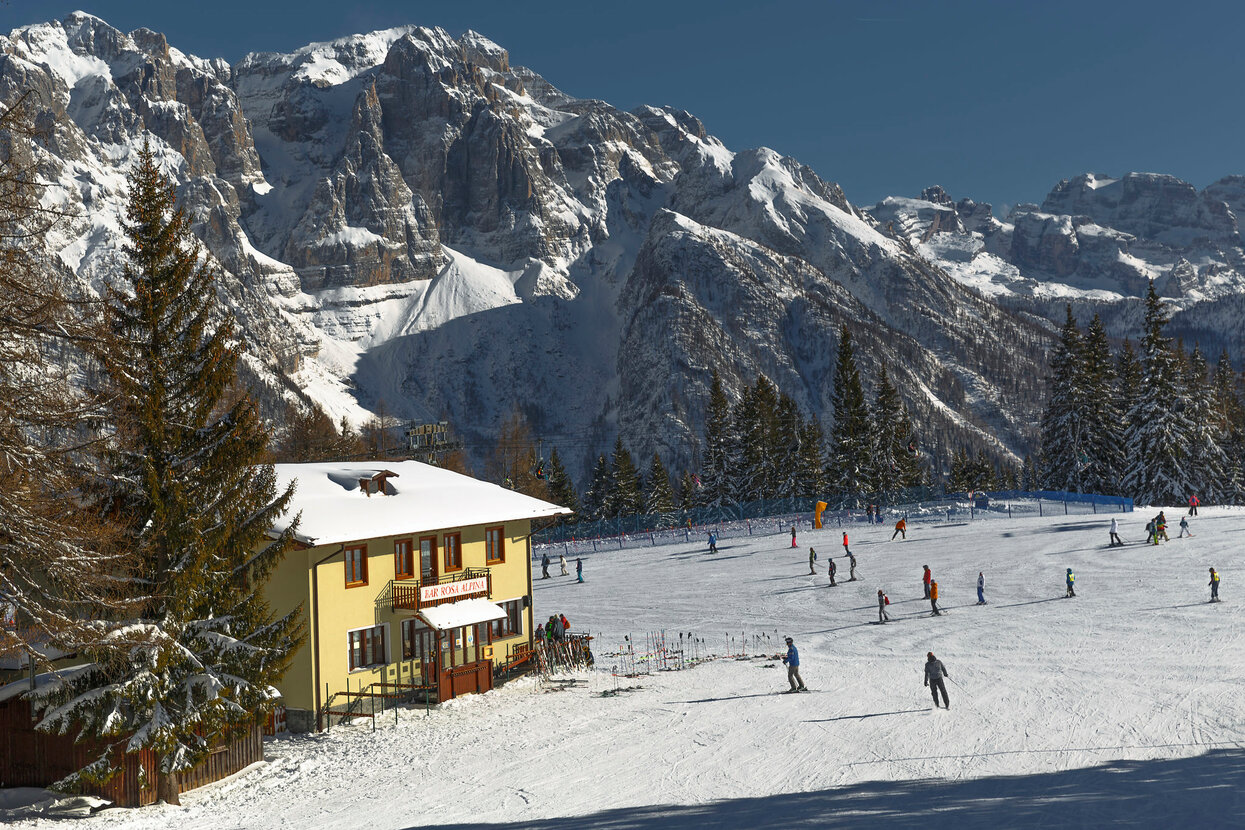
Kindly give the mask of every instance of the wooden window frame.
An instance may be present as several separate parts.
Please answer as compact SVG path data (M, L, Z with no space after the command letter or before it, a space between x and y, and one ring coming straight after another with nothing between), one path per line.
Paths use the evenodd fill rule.
M401 619L400 630L402 640L401 647L402 659L407 660L419 659L424 662L432 660L435 656L436 650L435 630L421 624L420 620L413 618ZM416 642L422 637L426 637L428 641L428 648L421 651Z
M429 578L434 584L440 575L440 570L438 537L436 535L419 537L419 546L417 554L419 558L419 577L422 583L424 579L422 553L422 544L426 541L430 542L430 561L432 568L432 573Z
M505 530L503 525L498 527L485 527L485 558L486 564L501 564L505 562ZM496 545L491 544L490 537L491 533L496 535Z
M366 586L368 582L368 548L367 544L347 546L343 551L345 586L347 588ZM351 582L351 559L354 551L359 551L361 578Z
M522 605L522 597L496 603L506 611L507 616L502 619L493 621L489 624L490 632L490 641L521 635L523 622Z
M389 656L387 622L347 631L347 663L349 672L362 671L389 664ZM366 652L370 650L373 657L372 661L355 664L355 653L356 635L361 635L359 641L360 645L361 657L366 657Z
M415 576L415 547L411 538L394 539L394 556L395 580L400 580L413 579ZM405 544L407 547L407 556L409 564L409 570L403 570L401 556L399 552L399 546Z
M445 533L443 536L443 545L444 555L443 559L444 569L444 573L457 572L463 570L463 559L461 533L457 532L454 533ZM449 557L452 549L456 554L457 560L456 564L452 564ZM452 546L450 540L454 540Z

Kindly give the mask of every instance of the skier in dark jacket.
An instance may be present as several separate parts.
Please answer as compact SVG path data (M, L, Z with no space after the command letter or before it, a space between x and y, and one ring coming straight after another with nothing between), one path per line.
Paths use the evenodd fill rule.
M924 685L931 689L935 707L939 707L938 698L939 691L941 691L944 707L949 709L949 700L943 677L950 677L941 661L936 658L932 651L927 656L927 661L924 667L925 675Z
M551 578L548 571L550 564L548 554L544 554L542 558L542 579L547 579Z
M810 547L809 552L809 562L810 574L815 574L815 566L816 556L814 548Z
M836 579L837 568L832 557L830 557L829 560L828 571L830 582L830 586L837 586Z
M799 672L799 655L791 637L787 637L786 641L788 648L787 654L782 659L784 663L788 666L788 677L792 692L805 691L806 687Z
M854 554L849 553L849 581L857 581L856 571L857 561Z
M978 605L987 604L984 595L984 572L979 572L978 582L977 580Z
M576 567L577 579L578 583L584 583L583 574L583 567L582 558L577 558L576 563Z

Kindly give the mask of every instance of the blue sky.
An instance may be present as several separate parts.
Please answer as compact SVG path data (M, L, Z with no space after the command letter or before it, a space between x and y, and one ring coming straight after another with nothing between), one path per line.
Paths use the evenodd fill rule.
M570 94L606 100L622 109L649 102L687 109L733 149L764 145L795 157L844 187L850 201L869 204L888 194L915 195L928 184L942 184L952 195L1001 204L1040 200L1059 179L1089 170L1117 175L1130 169L1172 173L1201 187L1226 174L1245 173L1241 136L1245 135L1245 107L1241 106L1245 4L1237 2L1064 2L855 0L763 3L630 0L623 2L347 2L324 0L190 3L65 0L13 0L0 7L0 30L84 9L127 31L142 26L164 32L174 46L197 55L235 60L251 50L287 51L309 42L404 23L442 26L455 34L472 27L510 50L512 62L527 65Z

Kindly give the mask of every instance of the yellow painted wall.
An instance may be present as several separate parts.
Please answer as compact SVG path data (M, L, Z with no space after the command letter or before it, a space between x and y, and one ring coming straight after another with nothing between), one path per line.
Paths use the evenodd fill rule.
M392 611L388 588L395 576L394 541L411 538L418 569L418 538L435 534L427 531L366 540L368 584L347 588L343 550L358 543L336 544L291 551L270 577L264 591L275 613L282 614L302 602L308 619L308 639L293 659L290 671L279 685L287 707L314 710L316 701L315 691L318 687L322 706L326 682L329 694L349 689L356 690L378 682L405 684L418 681L418 661L402 661L401 620L413 617L414 611ZM463 568L488 568L492 576L492 601L499 602L527 596L529 571L527 535L530 531L530 521L505 523L504 563L486 565L484 531L495 524L437 530L439 569L444 570L444 536L448 533L461 532ZM387 665L349 671L348 631L386 623ZM522 634L494 641L494 660L504 660L509 645L527 641L532 628L530 604L524 612ZM312 616L313 562L317 581L318 613ZM319 654L319 678L313 680L315 656ZM418 578L396 583L418 584Z

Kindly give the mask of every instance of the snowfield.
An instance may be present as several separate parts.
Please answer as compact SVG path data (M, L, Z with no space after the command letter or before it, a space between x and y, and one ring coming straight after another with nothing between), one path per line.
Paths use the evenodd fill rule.
M1245 510L1207 508L1191 522L1195 537L1177 540L1179 509L1167 510L1172 541L1157 548L1140 544L1151 509L1120 515L1124 549L1106 548L1109 515L1003 519L954 524L913 524L906 540L891 542L892 525L847 527L862 579L828 588L826 556L833 553L846 580L840 528L800 532L797 550L787 534L721 540L716 558L699 542L585 555L583 585L570 576L535 581L536 620L562 611L574 630L592 630L598 669L544 682L524 678L485 695L461 698L431 710L404 709L368 723L269 742L266 761L227 780L184 795L184 806L102 811L84 826L140 828L495 828L868 827L1245 827L1245 624ZM783 636L794 636L811 694L785 695L786 674L778 659L720 658L683 670L620 678L609 673L628 634L639 648L663 629L668 644L684 640L719 655L761 642L774 655ZM950 672L951 711L933 710L921 667L932 649ZM932 619L921 593L921 566L927 563L940 585L945 616ZM877 589L888 592L894 623L875 625ZM1222 573L1222 604L1208 604L1208 567ZM985 572L987 605L975 606L977 571ZM1063 599L1067 567L1075 571L1077 598ZM12 827L52 826L9 813ZM808 545L818 551L818 574L808 575Z

